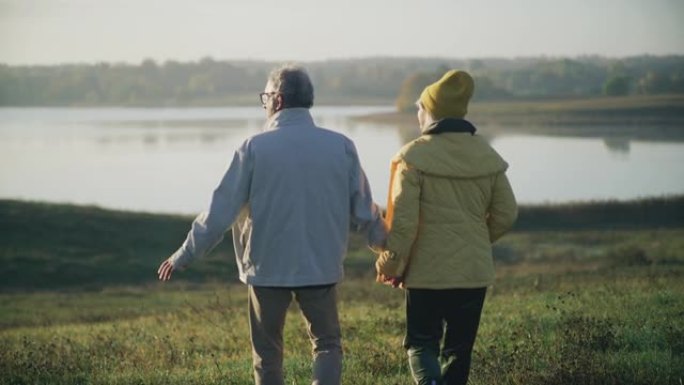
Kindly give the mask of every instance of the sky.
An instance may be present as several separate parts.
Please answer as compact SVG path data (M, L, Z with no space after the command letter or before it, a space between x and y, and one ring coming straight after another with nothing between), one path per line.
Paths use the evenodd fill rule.
M0 0L0 62L10 65L112 62L138 63L148 58L162 62L166 60L195 61L208 56L218 60L306 61L377 56L446 57L453 58L574 57L588 55L619 57L647 54L657 55L684 54L684 0L354 0L338 1L314 0Z

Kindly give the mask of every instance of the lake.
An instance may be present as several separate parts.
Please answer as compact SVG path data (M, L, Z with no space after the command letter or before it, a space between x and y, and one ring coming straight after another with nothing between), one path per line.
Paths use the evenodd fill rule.
M91 204L109 208L154 212L194 214L205 209L212 192L233 156L233 152L246 138L260 132L265 120L262 108L236 108L0 108L0 198ZM491 143L511 165L508 174L520 204L531 204L613 199L626 199L684 193L684 143L615 138L605 139L511 134L491 137ZM352 117L374 113L391 111L392 107L313 107L312 113L318 124L346 135L354 140L377 202L384 207L389 175L389 160L408 138L417 135L417 131L406 133L390 125L355 121ZM478 126L479 132L487 136L487 126Z

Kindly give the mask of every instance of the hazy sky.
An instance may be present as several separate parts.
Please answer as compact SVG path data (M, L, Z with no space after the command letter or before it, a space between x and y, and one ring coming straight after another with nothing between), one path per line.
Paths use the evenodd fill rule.
M313 0L0 0L0 63L19 64L114 61L139 62L145 58L188 61L210 56L216 59L256 59L304 61L334 58L376 56L433 56L462 58L487 57L604 55L613 57L643 54L684 54L684 0L355 0L337 1Z

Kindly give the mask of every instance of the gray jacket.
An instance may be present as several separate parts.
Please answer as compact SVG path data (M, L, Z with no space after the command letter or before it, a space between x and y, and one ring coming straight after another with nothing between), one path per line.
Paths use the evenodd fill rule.
M173 267L184 267L194 259L206 255L222 240L227 229L232 227L233 238L240 281L255 286L293 287L336 283L343 278L343 263L350 229L367 233L369 246L381 246L387 234L378 209L373 202L369 186L352 141L343 135L315 126L308 109L303 108L282 109L267 122L266 131L247 139L236 152L229 168L214 193L208 210L195 219L184 243L172 257Z

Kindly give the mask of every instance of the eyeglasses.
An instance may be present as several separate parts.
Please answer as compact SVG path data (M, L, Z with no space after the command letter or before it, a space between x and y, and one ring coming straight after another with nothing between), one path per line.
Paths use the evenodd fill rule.
M279 94L279 92L263 92L259 94L261 104L265 106L268 101L269 98L274 95Z

